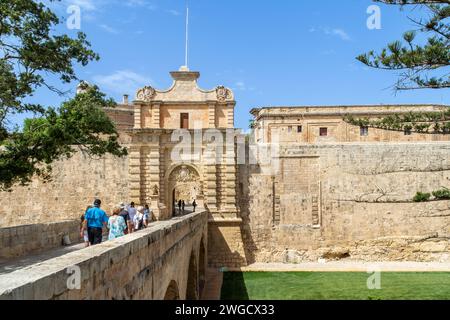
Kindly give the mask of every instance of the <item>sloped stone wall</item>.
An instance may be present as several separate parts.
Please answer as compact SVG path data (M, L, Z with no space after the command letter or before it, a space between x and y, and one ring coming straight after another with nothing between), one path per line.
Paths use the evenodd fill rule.
M128 157L120 158L109 156L98 159L94 159L78 152L73 158L56 162L53 168L52 181L47 184L36 178L29 186L16 186L12 192L0 192L0 227L16 226L28 224L34 224L55 222L80 218L88 205L92 203L97 196L103 201L102 208L110 212L114 206L129 199Z
M241 178L244 182L249 204L242 205L244 222L243 228L246 239L247 254L259 262L295 262L316 260L320 258L332 259L349 258L368 260L448 261L450 249L450 201L434 201L416 204L412 200L417 191L431 192L450 185L450 143L400 143L396 144L347 144L315 146L298 145L282 146L279 171L272 175L262 174L268 171L258 167L241 168Z

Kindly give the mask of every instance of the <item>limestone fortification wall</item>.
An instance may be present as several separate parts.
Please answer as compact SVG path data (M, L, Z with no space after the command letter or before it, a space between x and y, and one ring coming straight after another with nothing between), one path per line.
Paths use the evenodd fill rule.
M165 298L169 287L174 291L171 295L184 299L205 283L208 214L204 211L174 220L161 222L146 229L121 238L77 251L7 274L0 275L0 300L81 300L85 299L102 300L160 300ZM79 275L80 285L79 289L74 288L78 284L77 275ZM75 286L69 288L68 283Z
M417 191L431 192L444 187L450 187L450 144L446 142L408 143L352 143L311 145L291 144L282 146L278 172L270 173L271 166L241 166L239 172L239 189L240 205L243 222L241 226L245 255L233 259L241 261L282 261L291 262L316 260L321 257L332 259L346 257L367 260L408 260L425 261L448 260L450 251L450 201L434 201L423 203L415 203L411 201ZM78 219L85 208L97 196L103 200L103 208L108 211L118 203L129 199L130 185L128 158L107 157L95 161L79 154L70 160L55 164L53 182L47 184L37 181L26 187L16 187L13 193L0 193L0 227ZM242 241L222 236L211 241L223 247L236 248L232 241ZM217 261L229 261L231 256L223 250L225 258L215 257Z
M262 262L295 262L316 260L322 258L334 259L345 258L372 260L448 261L450 249L450 201L437 201L418 203L411 201L417 192L431 192L450 185L450 143L390 143L386 144L347 144L311 146L303 145L293 145L281 148L280 170L273 175L267 172L268 167L241 167L240 178L243 183L244 193L241 203L244 221L243 230L248 260Z
M28 186L23 187L19 186L15 187L13 192L0 192L0 227L3 227L54 222L75 219L79 220L88 205L98 196L103 202L102 206L109 213L114 206L123 201L128 201L129 197L128 164L128 157L120 158L109 156L99 159L93 159L79 152L73 158L55 163L51 183L44 183L37 178Z
M18 227L0 228L0 261L3 259L17 258L28 254L60 247L64 245L64 237L67 236L71 243L78 243L79 241L80 222L75 220L60 222L43 224L16 226Z

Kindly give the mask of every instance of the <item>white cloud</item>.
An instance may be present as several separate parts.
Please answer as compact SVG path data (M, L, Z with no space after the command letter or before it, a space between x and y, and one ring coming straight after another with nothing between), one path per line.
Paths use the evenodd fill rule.
M349 35L342 29L336 28L331 30L328 30L328 33L326 32L328 34L334 35L339 37L343 40L346 41L350 41L351 39Z
M98 75L93 77L93 81L101 88L117 94L134 94L140 88L146 85L152 85L153 81L151 78L138 74L130 70L120 70L108 75Z
M344 30L340 28L336 28L320 27L319 28L311 27L309 30L310 33L313 33L317 31L320 31L327 35L337 36L338 37L342 39L340 40L346 41L350 41L351 39L350 35Z
M123 2L126 6L135 8L138 7L144 7L151 10L156 10L157 8L156 6L145 0L127 0Z
M180 16L181 14L182 13L176 10L167 10L167 12L175 16Z
M247 91L252 92L256 90L256 88L251 86L249 86L243 81L238 81L236 82L235 82L233 87L232 88L233 90L240 91Z
M246 90L246 86L245 82L241 81L239 81L235 83L236 88L239 90L245 91Z
M113 34L118 34L119 32L118 30L105 24L101 24L98 26L107 32Z

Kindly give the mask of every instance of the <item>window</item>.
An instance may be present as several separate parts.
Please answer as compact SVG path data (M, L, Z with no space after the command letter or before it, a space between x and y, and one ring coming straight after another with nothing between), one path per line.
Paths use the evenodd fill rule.
M328 128L320 128L320 135L321 137L325 137L328 136Z
M365 126L361 126L360 129L360 135L363 136L368 136L369 134L369 127Z
M300 133L302 133L302 126L298 126L297 128L297 132Z
M181 113L180 118L180 128L183 129L189 129L189 114L187 113Z
M405 128L404 132L404 136L405 135L407 136L412 135L412 129L410 128Z
M289 126L288 128L288 132L291 133L292 131L292 126Z

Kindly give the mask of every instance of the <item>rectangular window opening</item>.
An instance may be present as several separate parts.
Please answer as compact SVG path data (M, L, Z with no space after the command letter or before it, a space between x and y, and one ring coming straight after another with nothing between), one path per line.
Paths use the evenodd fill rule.
M180 128L183 129L189 129L189 114L187 113L181 113L180 118Z
M320 128L320 135L321 137L325 137L328 136L328 128Z

